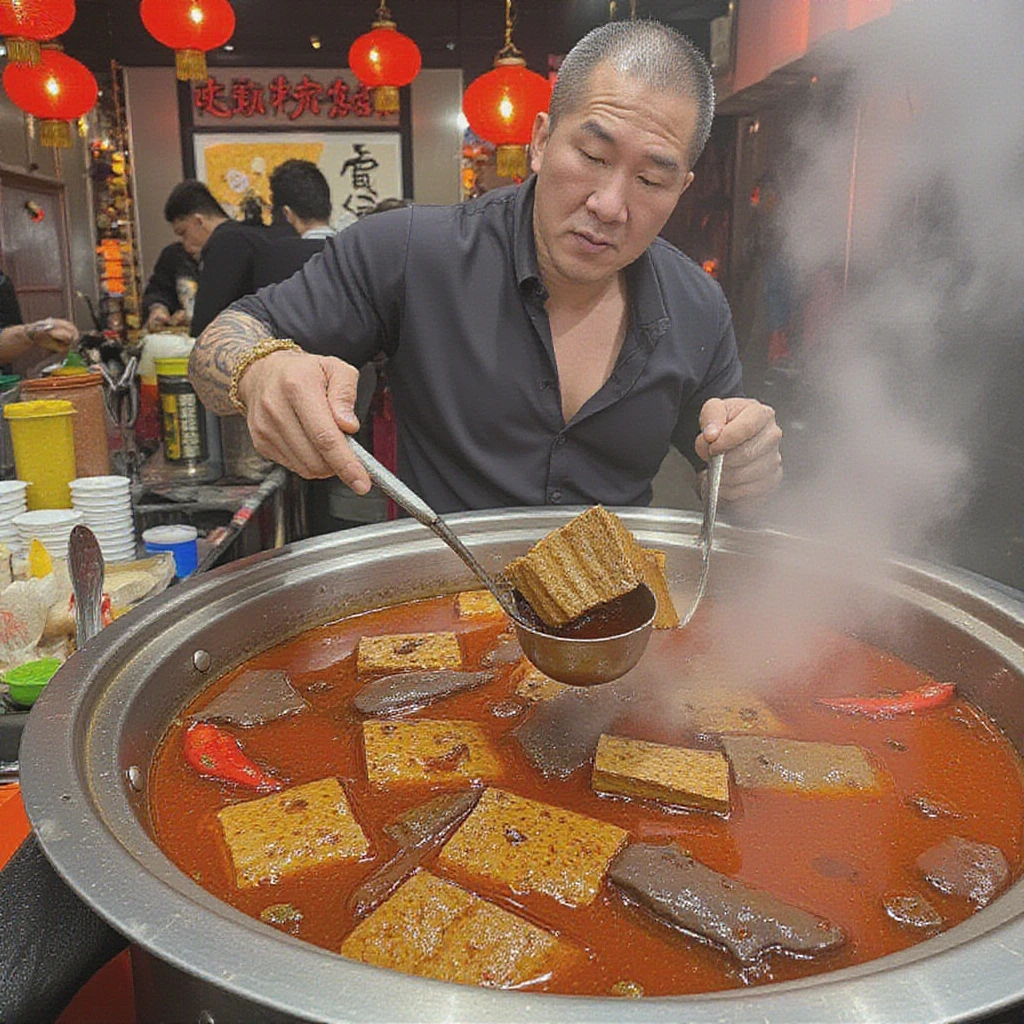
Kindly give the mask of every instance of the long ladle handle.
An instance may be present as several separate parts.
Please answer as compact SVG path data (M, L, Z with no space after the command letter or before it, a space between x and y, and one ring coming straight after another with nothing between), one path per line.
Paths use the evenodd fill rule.
M519 619L519 614L508 591L500 586L483 567L442 518L419 496L394 475L352 437L348 436L347 440L353 452L376 486L422 524L430 529L444 541L463 561L492 594L506 613L513 619Z

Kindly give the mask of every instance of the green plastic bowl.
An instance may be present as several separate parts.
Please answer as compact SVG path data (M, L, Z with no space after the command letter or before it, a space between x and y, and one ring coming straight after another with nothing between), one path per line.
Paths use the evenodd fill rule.
M52 656L27 662L4 672L2 677L8 688L11 701L23 707L32 707L45 686L63 663L59 659Z

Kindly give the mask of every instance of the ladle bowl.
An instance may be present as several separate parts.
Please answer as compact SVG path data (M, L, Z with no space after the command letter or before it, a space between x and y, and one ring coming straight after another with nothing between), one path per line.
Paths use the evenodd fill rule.
M528 625L521 616L513 617L515 633L525 656L533 665L550 678L572 686L586 687L613 681L626 673L638 663L650 640L657 605L655 596L644 584L635 591L636 599L630 603L628 616L621 622L622 630L611 635L588 638L559 636Z
M418 495L405 485L356 441L349 436L349 446L375 485L418 521L429 528L455 552L493 595L513 623L524 655L539 670L556 681L575 686L591 686L609 682L622 676L639 661L649 641L657 604L654 594L643 584L635 592L643 591L647 596L631 603L623 622L613 624L616 631L594 637L568 637L536 628L525 617L517 605L507 584L492 577L440 516Z

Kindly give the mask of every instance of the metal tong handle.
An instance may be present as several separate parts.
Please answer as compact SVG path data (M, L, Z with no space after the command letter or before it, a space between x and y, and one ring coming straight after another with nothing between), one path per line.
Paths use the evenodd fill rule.
M709 464L706 489L704 494L702 522L698 540L701 545L702 562L696 595L690 608L681 622L681 626L686 626L692 618L707 588L714 527L716 518L722 468L723 455L719 454L712 457Z
M440 516L419 496L394 475L352 437L348 435L347 440L353 452L376 486L422 524L434 532L453 550L496 599L504 612L517 621L521 619L508 589L500 585L485 569Z

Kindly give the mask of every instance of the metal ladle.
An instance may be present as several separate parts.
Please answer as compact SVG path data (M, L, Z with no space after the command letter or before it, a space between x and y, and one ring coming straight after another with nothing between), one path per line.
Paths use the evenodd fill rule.
M490 592L512 621L521 647L528 660L547 676L569 685L588 686L611 681L623 675L639 661L650 637L656 608L656 598L644 585L634 624L630 621L628 630L613 635L594 638L578 638L562 637L543 632L525 621L517 606L512 589L508 584L492 577L460 540L440 515L380 463L353 438L348 436L349 446L374 483L419 522L433 531L455 552Z

